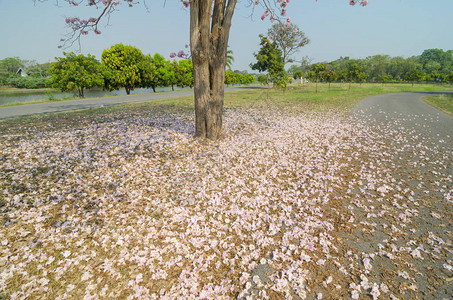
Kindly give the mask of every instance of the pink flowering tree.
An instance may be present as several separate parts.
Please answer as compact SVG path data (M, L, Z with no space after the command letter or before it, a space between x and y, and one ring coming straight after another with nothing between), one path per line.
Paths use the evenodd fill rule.
M306 45L311 41L306 37L304 32L300 30L296 24L291 24L288 26L280 23L276 23L271 26L268 30L268 36L270 40L275 41L282 52L283 63L286 67L286 64L295 61L290 57L294 54L302 47Z
M232 18L237 4L237 0L180 0L183 6L190 10L190 51L193 64L195 109L195 135L202 138L219 139L222 129L222 117L224 96L226 55ZM72 5L77 6L83 4L98 8L96 16L86 20L78 18L67 18L66 23L72 29L69 37L63 42L71 44L82 36L87 34L91 31L97 34L101 33L99 29L100 21L108 17L120 3L125 3L130 6L134 6L138 2L131 0L64 0ZM263 11L261 16L262 20L268 19L272 21L277 21L289 27L291 23L290 17L285 16L290 0L247 0L253 9L258 8ZM349 0L350 5L359 4L365 6L368 0ZM172 56L184 57L186 53L182 51L177 54L173 52Z

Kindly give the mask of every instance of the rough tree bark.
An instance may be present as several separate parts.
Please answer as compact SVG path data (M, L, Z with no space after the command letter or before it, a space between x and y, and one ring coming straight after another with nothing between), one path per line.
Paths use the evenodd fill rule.
M224 80L225 76L226 54L232 18L237 0L192 0L190 3L190 39L194 78L195 120L196 137L206 138L214 140L219 138L222 132L222 118L224 99Z

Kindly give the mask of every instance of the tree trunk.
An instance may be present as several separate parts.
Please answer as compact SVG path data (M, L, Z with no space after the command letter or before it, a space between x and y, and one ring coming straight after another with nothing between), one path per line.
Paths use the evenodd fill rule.
M129 87L125 87L125 88L127 95L131 95L130 94L131 89Z
M222 130L222 119L224 99L226 53L232 17L237 0L215 0L214 7L211 18L211 11L213 0L193 0L190 4L190 37L194 79L195 119L195 136L214 140L220 137Z
M83 87L82 87L78 89L79 97L80 98L84 98L84 92Z

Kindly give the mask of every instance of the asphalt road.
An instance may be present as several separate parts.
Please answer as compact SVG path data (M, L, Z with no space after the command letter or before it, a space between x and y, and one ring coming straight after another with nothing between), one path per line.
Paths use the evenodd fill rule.
M97 98L89 98L83 99L62 101L12 106L4 107L0 107L0 119L12 118L17 117L38 114L50 113L73 110L77 110L93 108L109 106L127 103L137 103L156 100L160 100L176 98L189 96L193 96L193 90L189 90L185 91L178 91L159 93L142 94ZM249 89L254 87L242 87L240 88L227 88L225 92L237 91L243 89Z
M445 141L444 146L446 144L451 146L453 142L453 118L431 106L423 101L423 97L429 96L442 93L429 93L422 92L418 93L403 93L385 94L369 97L362 100L352 109L351 113L360 118L365 119L370 123L375 122L378 124L386 123L394 126L401 127L412 130L417 134L421 134L434 142L439 141Z

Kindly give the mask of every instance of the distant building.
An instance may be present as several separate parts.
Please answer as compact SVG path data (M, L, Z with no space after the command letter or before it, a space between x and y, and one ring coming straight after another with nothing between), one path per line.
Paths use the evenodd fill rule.
M27 72L22 68L19 68L16 73L17 74L21 75L23 77L29 76L25 73Z

